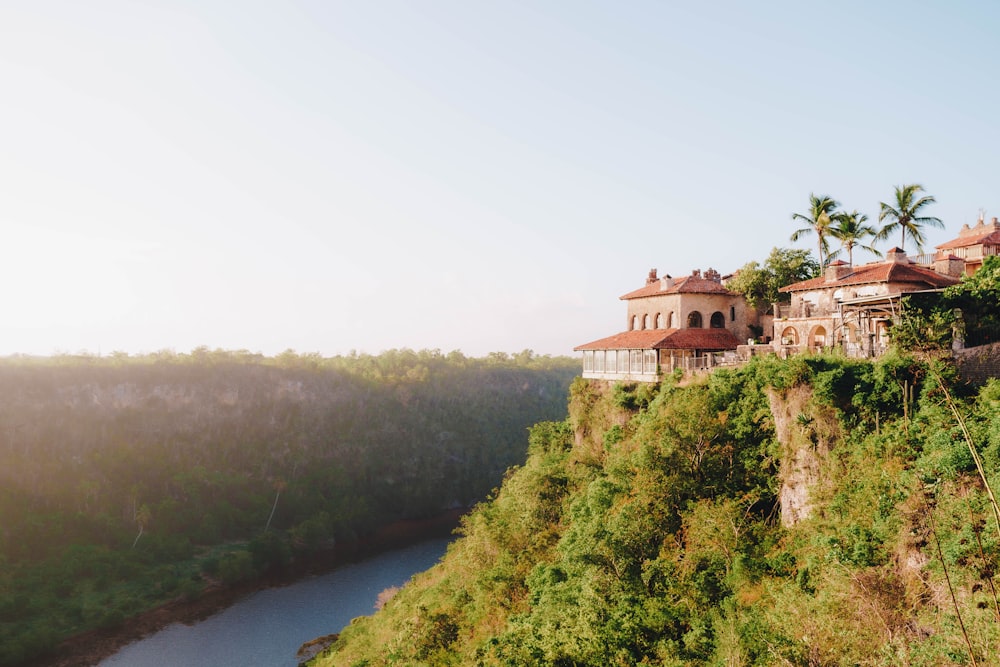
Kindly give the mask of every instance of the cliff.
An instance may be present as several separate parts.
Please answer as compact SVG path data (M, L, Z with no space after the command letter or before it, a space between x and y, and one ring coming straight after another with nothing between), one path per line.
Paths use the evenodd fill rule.
M980 456L988 480L1000 473L1000 387L995 380L976 390L948 385L951 370L891 355L873 364L823 356L756 360L742 369L718 371L699 383L651 388L574 383L566 421L541 423L531 431L527 463L509 473L496 495L465 518L460 536L439 565L414 579L373 616L356 619L313 665L718 665L922 665L987 664L1000 645L1000 611L994 577L1000 546L1000 522L995 520L972 451ZM965 422L970 439L964 437L956 415Z

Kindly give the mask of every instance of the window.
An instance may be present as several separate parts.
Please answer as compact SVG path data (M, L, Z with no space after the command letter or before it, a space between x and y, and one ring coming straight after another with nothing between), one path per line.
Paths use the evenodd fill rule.
M632 372L641 373L642 369L642 350L630 350L630 368Z
M593 351L584 351L583 356L583 368L585 372L593 371L594 361L594 355Z
M607 372L612 373L616 373L616 359L617 355L615 350L608 350L606 353L606 361L605 363Z
M702 328L702 316L700 312L696 311L692 311L688 316L687 324L688 328Z
M605 353L603 350L595 351L595 366L594 370L599 373L603 373L605 369Z
M656 318L656 328L659 329L664 329L663 324L664 322L662 313L657 313Z
M731 306L730 309L730 321L734 323L736 319L736 315L735 306Z
M717 311L712 314L710 321L710 327L714 329L720 329L725 327L725 321L724 316L722 312Z
M650 329L650 316L651 315L648 314L644 315L643 324L643 329Z
M667 328L676 328L676 321L675 314L672 310L668 315L668 321Z
M621 350L617 352L618 362L618 372L620 373L627 374L629 371L629 352L626 350Z
M636 329L638 320L637 321L637 316L633 315L630 321L629 328L629 330L634 330Z
M656 354L655 350L643 350L643 372L646 374L654 374L656 371Z

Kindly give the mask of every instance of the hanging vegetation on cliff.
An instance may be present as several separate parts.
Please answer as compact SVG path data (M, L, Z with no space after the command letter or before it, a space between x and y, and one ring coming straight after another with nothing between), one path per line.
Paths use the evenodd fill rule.
M568 421L542 424L533 429L527 464L510 473L496 496L469 515L444 561L401 590L374 616L355 620L317 665L904 665L985 664L1000 651L1000 607L995 590L1000 537L982 480L996 481L1000 468L1000 385L995 381L957 398L947 384L949 371L893 354L873 363L826 356L758 359L740 370L723 370L686 387L668 383L641 400L623 400L639 390L624 385L606 389L579 380L573 387ZM983 471L980 476L972 451L980 455Z

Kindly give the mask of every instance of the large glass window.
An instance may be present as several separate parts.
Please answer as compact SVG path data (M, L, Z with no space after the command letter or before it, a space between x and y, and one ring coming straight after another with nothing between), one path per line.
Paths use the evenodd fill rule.
M605 363L607 372L612 373L617 372L616 368L616 364L617 354L616 350L608 350L606 353L606 359Z
M643 372L647 374L652 374L656 372L656 354L655 350L643 350Z
M642 350L630 350L630 368L631 372L641 373L642 367Z
M583 351L583 365L584 371L588 372L593 371L594 361L594 355L593 351Z
M602 349L595 352L595 366L594 370L599 373L603 373L605 369L605 353Z

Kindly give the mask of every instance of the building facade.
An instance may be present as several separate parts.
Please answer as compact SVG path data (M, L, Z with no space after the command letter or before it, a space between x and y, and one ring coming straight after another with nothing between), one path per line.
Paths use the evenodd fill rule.
M583 353L583 374L585 378L622 381L657 381L662 373L668 373L678 368L688 370L727 362L727 354L734 354L739 342L753 336L749 325L756 324L756 314L748 308L743 297L726 289L718 272L711 269L675 279L668 275L659 278L654 268L648 274L645 286L619 297L627 303L625 331L573 348Z
M836 346L853 356L871 357L880 355L888 345L888 329L898 320L900 299L908 293L939 290L959 282L954 265L946 256L936 266L937 270L913 264L902 249L894 248L887 252L886 261L854 267L840 261L830 263L822 276L783 287L780 291L790 294L791 299L788 305L774 305L773 346L781 355Z
M938 246L939 256L951 256L963 261L965 275L971 276L981 267L986 256L1000 255L1000 222L994 216L989 224L985 223L982 214L976 225L970 228L968 224L963 225L957 238Z

